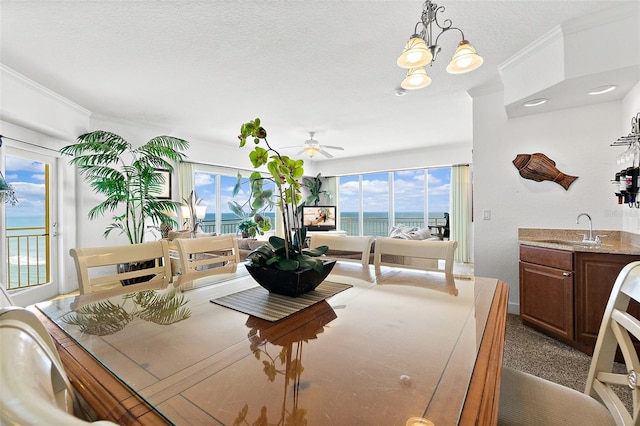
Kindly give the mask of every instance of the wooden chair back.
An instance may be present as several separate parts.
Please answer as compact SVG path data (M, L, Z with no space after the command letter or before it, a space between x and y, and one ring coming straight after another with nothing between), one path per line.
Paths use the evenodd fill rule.
M585 393L603 402L610 412L618 425L636 425L640 423L640 365L637 352L632 340L632 336L640 341L640 321L628 312L629 303L632 299L640 303L640 260L626 265L619 274L614 284L606 307L596 343L585 389ZM626 366L625 373L614 373L614 360L618 347L621 352ZM629 412L619 395L624 390L630 394L633 407L633 411Z
M164 240L129 245L70 249L70 255L74 258L78 277L80 294L88 294L122 285L122 280L141 281L127 286L132 291L151 289L166 288L171 280L171 270L168 243ZM144 269L135 267L121 266L130 264L139 265L145 265Z
M457 243L456 241L424 240L408 240L393 238L377 237L375 241L374 258L375 273L379 273L381 266L392 266L429 271L436 271L448 273L453 273L453 258Z
M180 238L173 240L177 247L179 271L175 277L173 283L175 287L180 287L184 289L185 284L201 278L219 274L236 272L240 257L237 236L230 234L216 236L184 239Z
M324 245L329 246L329 252L325 255L329 259L333 259L339 261L359 261L363 267L367 267L369 263L371 248L374 238L369 236L344 236L319 233L314 233L311 237L309 246L313 248ZM332 257L330 253L333 250L340 251L353 252L360 255L360 259L350 259L342 257Z

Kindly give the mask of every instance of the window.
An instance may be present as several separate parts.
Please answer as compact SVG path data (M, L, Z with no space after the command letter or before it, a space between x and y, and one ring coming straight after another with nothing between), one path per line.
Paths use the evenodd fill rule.
M361 219L361 192L360 177L356 175L352 176L343 176L339 178L339 204L338 213L340 217L340 229L346 231L348 235L361 235L360 225Z
M391 224L403 224L409 226L423 228L425 225L425 213L426 209L425 202L425 170L393 171L393 193L394 219Z
M237 180L237 171L229 169L222 172L211 166L195 165L193 173L194 187L198 197L202 199L200 206L206 206L206 213L202 223L203 232L215 232L219 234L235 234L241 219L229 209L229 202L236 201L241 205L248 200L248 176L252 172L240 171L241 175L246 176L236 197L233 196L233 190ZM275 212L271 211L264 214L270 217L272 225L274 227ZM276 187L273 183L265 180L264 187ZM249 208L244 208L247 213Z
M343 176L339 177L339 203L340 229L346 231L348 235L388 236L389 227L400 223L410 226L421 227L445 224L444 213L449 211L451 167L423 169Z
M390 213L389 202L390 198L389 194L390 190L389 185L389 173L375 173L363 175L362 179L363 219L363 235L384 236L388 236L389 218L389 211Z
M451 167L445 167L439 168L427 169L427 173L428 177L427 181L428 211L429 225L445 225L444 213L449 213L450 208L451 174Z
M5 209L6 216L3 225L6 231L6 245L8 252L7 276L0 281L5 281L7 290L30 287L48 283L51 275L50 260L51 249L50 244L49 213L49 164L30 158L6 155L5 160L6 179L13 187L19 200L16 205L6 204Z
M201 200L200 206L204 206L206 209L205 216L202 222L202 228L204 232L217 232L216 219L217 201L216 175L212 173L197 171L194 174L194 186L196 193Z

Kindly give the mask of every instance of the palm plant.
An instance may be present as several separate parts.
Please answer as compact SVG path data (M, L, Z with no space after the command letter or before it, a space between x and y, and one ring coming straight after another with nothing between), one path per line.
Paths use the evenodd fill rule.
M155 227L164 222L175 223L168 213L177 211L178 202L158 198L164 184L164 176L157 170L162 169L173 171L172 162L182 161L186 155L182 152L189 147L188 141L168 136L157 136L136 149L120 135L105 131L99 130L78 136L76 143L62 148L60 153L74 156L69 162L78 167L81 176L89 182L93 191L106 197L89 211L89 219L94 219L108 212L120 211L124 206L124 213L113 215L113 222L106 229L104 233L105 238L116 228L126 235L131 244L141 243L144 239L145 228L150 220Z

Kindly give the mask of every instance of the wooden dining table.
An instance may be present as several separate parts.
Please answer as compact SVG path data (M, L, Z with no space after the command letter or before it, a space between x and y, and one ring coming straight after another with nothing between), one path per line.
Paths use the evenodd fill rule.
M383 268L378 275L355 264L339 264L320 287L343 285L338 293L310 304L279 320L269 320L215 303L250 291L266 303L276 303L275 298L256 284L241 264L236 273L198 284L194 289L181 293L169 288L119 294L104 299L98 294L57 299L31 306L51 332L72 383L98 416L121 424L230 425L269 424L306 425L488 425L496 423L509 286L497 279L390 268Z

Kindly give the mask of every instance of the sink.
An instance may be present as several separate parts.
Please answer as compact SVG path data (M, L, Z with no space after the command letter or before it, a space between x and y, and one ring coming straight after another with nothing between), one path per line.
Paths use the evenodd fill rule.
M545 243L564 245L574 246L587 247L594 247L607 246L610 244L602 244L604 243L596 244L593 242L574 241L568 240L550 239L545 240L537 240L538 242Z
M538 240L538 242L554 244L571 245L577 246L581 246L594 245L592 244L586 244L581 241L558 240L556 239L549 239L547 240Z

